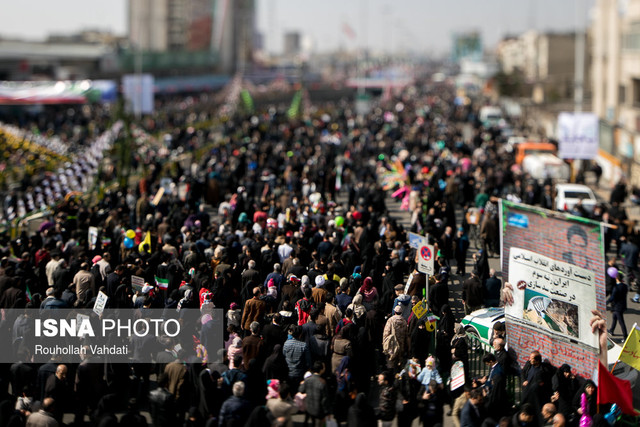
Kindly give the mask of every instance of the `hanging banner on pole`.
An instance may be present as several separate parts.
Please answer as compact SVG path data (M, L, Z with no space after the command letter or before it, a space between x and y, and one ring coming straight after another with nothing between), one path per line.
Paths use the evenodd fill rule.
M135 114L151 114L154 110L154 77L150 74L131 74L123 76L122 81L123 94L126 101L127 110Z
M599 120L596 114L590 113L577 113L561 112L558 118L558 156L563 159L593 159L598 155L599 143Z

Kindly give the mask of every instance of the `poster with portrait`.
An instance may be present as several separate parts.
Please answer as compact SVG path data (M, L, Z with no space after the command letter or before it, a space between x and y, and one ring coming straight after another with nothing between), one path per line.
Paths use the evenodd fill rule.
M566 362L579 374L589 377L597 366L598 354L598 340L588 327L593 308L603 313L605 309L603 228L599 222L527 205L502 200L500 204L500 227L502 280L512 284L514 303L505 309L508 346L515 351L521 366L527 361L531 352L537 350L556 367Z

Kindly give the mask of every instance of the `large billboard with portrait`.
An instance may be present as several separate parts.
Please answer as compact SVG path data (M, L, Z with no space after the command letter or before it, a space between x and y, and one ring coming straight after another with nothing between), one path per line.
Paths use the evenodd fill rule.
M520 364L525 363L531 351L537 350L554 365L568 364L581 374L589 378L597 366L598 354L598 339L591 331L589 325L592 310L605 311L604 267L605 263L602 239L602 228L600 223L582 218L503 200L500 207L500 226L502 249L501 262L504 281L513 284L513 304L505 308L508 345L516 351Z

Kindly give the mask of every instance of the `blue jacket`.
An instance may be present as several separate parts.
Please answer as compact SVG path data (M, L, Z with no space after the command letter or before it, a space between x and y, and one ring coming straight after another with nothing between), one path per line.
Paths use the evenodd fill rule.
M469 399L465 404L461 412L460 419L460 427L480 427L485 419L485 413L484 409L481 404L475 408Z
M410 296L406 294L403 294L397 297L396 297L393 304L393 309L397 305L401 305L403 309L402 315L407 321L411 313L411 296Z
M230 421L235 421L234 425L244 425L244 423L249 417L251 408L249 402L245 399L240 397L232 396L222 404L219 417L219 427L226 427Z
M620 253L623 259L624 265L628 267L635 268L637 267L640 253L640 250L636 244L627 241L621 245Z

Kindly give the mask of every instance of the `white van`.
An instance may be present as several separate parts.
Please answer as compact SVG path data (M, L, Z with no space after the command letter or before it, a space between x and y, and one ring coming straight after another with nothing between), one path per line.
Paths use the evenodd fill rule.
M494 106L485 106L480 108L479 119L483 126L488 127L500 126L503 122L504 124L502 111L500 107Z
M523 171L529 174L533 178L539 181L543 181L549 178L559 181L567 182L570 178L571 173L570 166L561 159L550 153L539 153L535 154L530 154L525 156L522 163L522 167Z

